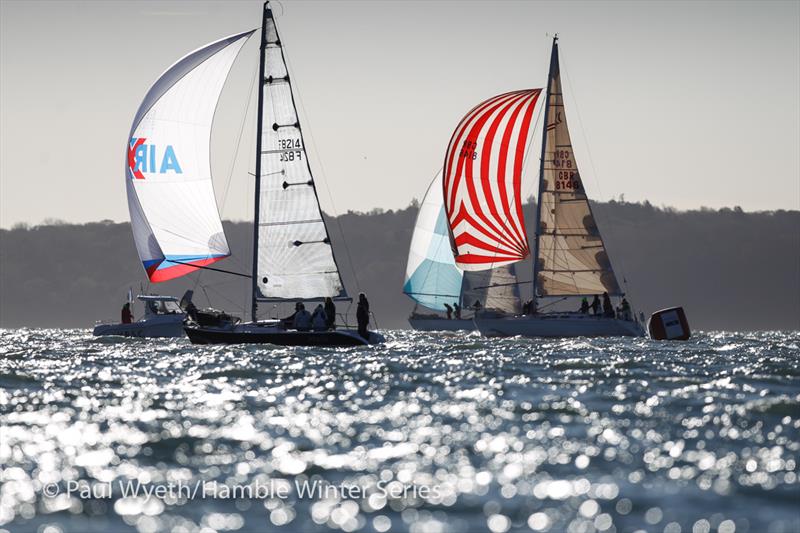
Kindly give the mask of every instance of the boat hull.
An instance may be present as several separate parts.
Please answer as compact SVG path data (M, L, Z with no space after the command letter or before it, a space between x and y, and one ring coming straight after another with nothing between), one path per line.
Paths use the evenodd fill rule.
M482 335L489 337L523 336L530 337L589 337L620 336L641 337L645 335L644 329L636 322L610 318L581 315L574 316L570 315L525 315L491 318L475 317L475 325Z
M184 336L184 315L174 314L176 315L161 315L131 323L125 324L121 323L115 324L100 324L96 325L93 331L93 336L117 336L151 338L159 338L180 337Z
M376 332L370 332L368 340L361 337L356 330L348 329L341 329L325 331L304 331L288 330L272 325L246 323L228 327L213 327L185 326L185 332L193 344L240 344L244 343L269 344L287 346L357 346L381 343L385 341L384 337Z
M408 320L412 328L419 331L471 331L475 330L475 325L472 319L458 319L434 318L410 317Z

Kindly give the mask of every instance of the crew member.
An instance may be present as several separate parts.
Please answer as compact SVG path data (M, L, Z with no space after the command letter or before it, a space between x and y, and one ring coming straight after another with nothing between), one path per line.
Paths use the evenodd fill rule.
M312 322L311 319L311 315L305 308L303 303L299 302L297 304L297 310L294 315L293 324L295 329L299 331L310 331Z
M626 298L623 297L621 304L621 317L623 320L630 321L631 319L631 308L629 303Z
M335 329L336 307L331 297L326 297L325 302L324 309L326 316L326 323L327 329Z
M599 314L600 306L600 301L598 296L596 295L595 294L591 305L591 307L593 315L597 316Z
M129 324L133 322L133 318L130 307L130 303L126 302L123 306L121 312L121 322L124 324Z
M603 292L603 315L607 317L614 317L614 309L609 296L608 292Z
M452 319L453 307L446 303L444 305L446 312L447 318L448 320Z
M324 331L328 329L327 322L327 317L324 309L322 304L318 304L313 313L311 317L312 329L315 331Z
M365 340L369 339L368 325L369 323L369 303L364 293L360 293L357 308L357 312L356 314L358 326L358 332Z

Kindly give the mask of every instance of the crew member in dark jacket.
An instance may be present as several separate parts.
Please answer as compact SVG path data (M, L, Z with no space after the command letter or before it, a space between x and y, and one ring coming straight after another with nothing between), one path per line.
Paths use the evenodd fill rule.
M592 312L595 316L599 314L600 307L600 303L599 296L595 295L592 302L591 306Z
M604 291L603 296L603 312L604 316L609 317L615 317L614 309L612 304L608 293Z
M123 306L121 313L121 322L124 324L128 324L132 323L133 317L130 308L130 303L126 302Z
M358 332L364 339L368 340L369 338L368 326L369 322L369 303L364 293L360 293L358 302L356 315L358 324Z
M336 307L331 297L326 297L324 306L324 310L327 318L327 330L335 329Z

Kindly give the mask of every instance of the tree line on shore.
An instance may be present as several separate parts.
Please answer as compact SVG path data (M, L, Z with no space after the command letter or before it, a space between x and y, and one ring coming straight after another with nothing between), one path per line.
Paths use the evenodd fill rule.
M640 203L614 201L593 203L594 213L616 271L636 309L649 313L665 306L684 305L692 328L710 330L775 330L800 329L800 211L745 212L738 208L682 211ZM78 225L52 221L38 226L18 225L0 232L0 327L92 327L97 319L117 319L129 288L179 296L188 288L195 289L195 303L223 309L243 317L249 317L250 283L244 278L205 271L176 280L148 286L134 246L129 224L105 221ZM405 209L363 213L351 212L327 219L336 258L351 296L366 292L380 327L405 328L414 303L401 293L409 245L418 208L414 202ZM222 268L250 273L251 222L225 222L224 227L233 256L217 264ZM522 282L530 280L530 262L519 264L518 275ZM532 220L535 207L531 202L525 205L526 220ZM283 309L261 308L263 316L279 315ZM529 296L530 283L520 285L523 296ZM340 312L347 311L346 303L340 303ZM349 312L354 323L355 306Z

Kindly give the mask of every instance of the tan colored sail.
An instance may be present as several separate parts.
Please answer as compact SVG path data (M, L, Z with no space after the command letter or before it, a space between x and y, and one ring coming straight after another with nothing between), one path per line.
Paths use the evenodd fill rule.
M558 44L554 43L547 103L548 107L540 198L541 204L538 237L537 291L540 296L560 296L598 294L606 291L611 295L622 293L608 258L605 247L593 216L574 154L565 114L558 61Z

